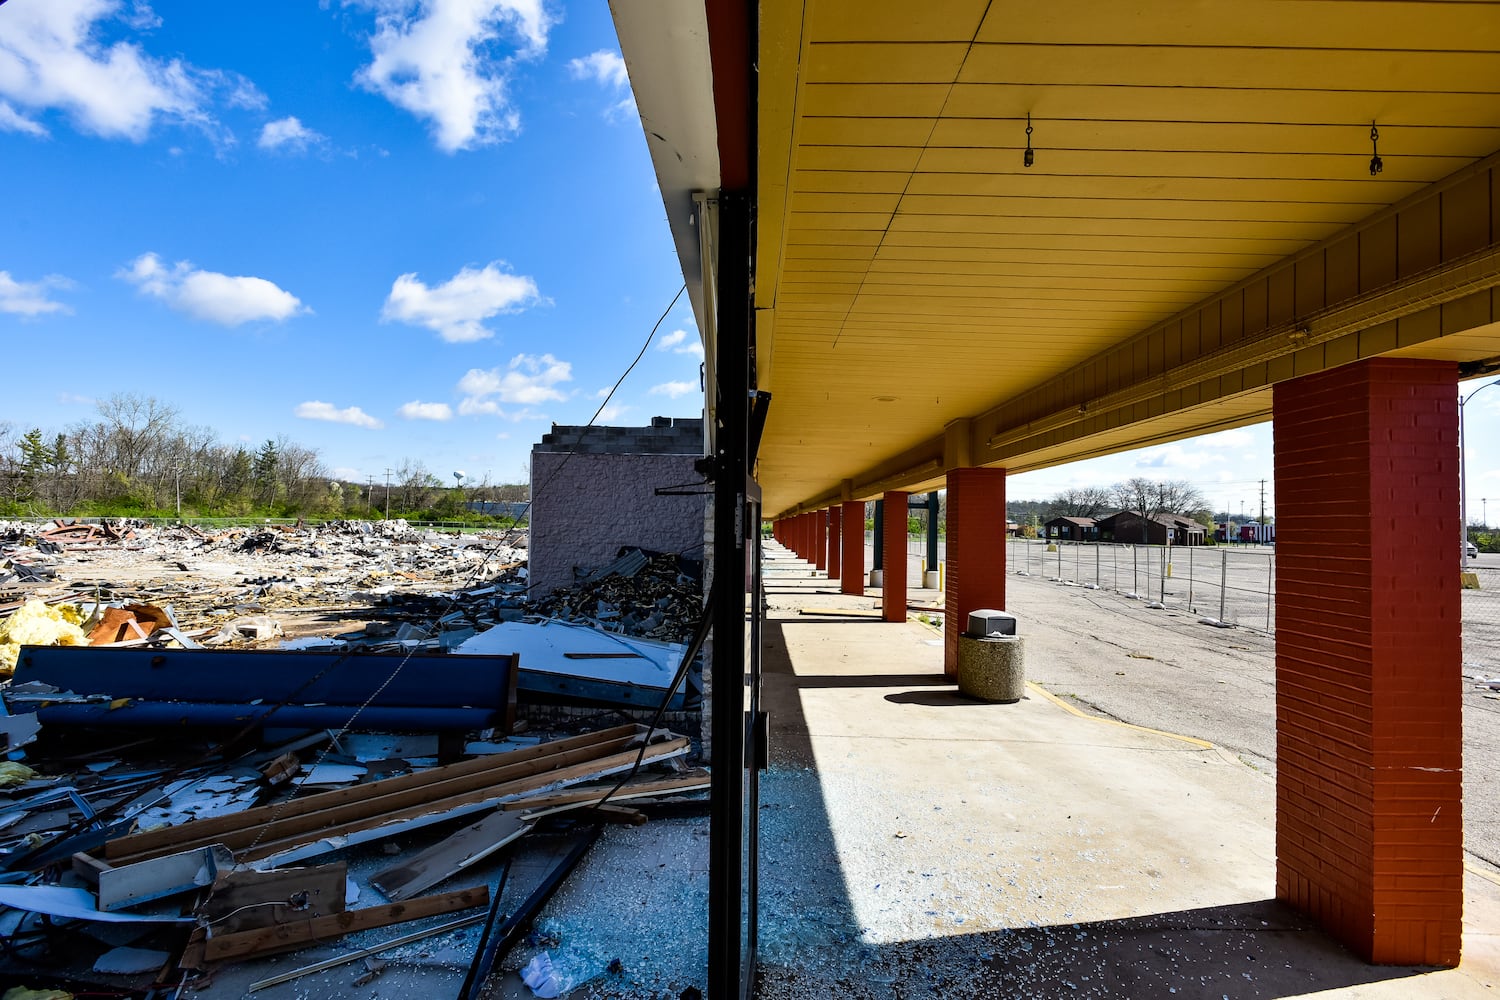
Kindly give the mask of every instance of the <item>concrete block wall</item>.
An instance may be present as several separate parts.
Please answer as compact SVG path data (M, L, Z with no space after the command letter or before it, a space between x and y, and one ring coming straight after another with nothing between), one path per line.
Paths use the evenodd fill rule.
M1451 966L1459 963L1463 907L1461 682L1456 370L1450 363L1392 360L1368 361L1276 386L1274 400L1277 518L1277 895L1315 917L1361 956L1378 963Z
M553 425L552 431L544 435L541 442L533 446L533 453L628 454L663 454L700 456L706 453L702 418L683 418L653 417L651 426L640 427Z
M623 545L704 558L705 495L656 496L657 488L694 483L701 479L692 466L702 453L701 420L677 421L649 428L588 428L585 434L570 436L567 428L557 428L532 450L533 503L529 544L530 591L534 597L574 583L575 570L588 571L612 562ZM655 453L610 451L612 447L655 448ZM565 448L576 440L581 450L571 454Z

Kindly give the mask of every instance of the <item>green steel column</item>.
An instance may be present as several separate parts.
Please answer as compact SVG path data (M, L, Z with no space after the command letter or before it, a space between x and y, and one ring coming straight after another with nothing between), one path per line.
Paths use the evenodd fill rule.
M938 532L939 498L938 492L934 491L927 495L927 571L936 571L938 567Z

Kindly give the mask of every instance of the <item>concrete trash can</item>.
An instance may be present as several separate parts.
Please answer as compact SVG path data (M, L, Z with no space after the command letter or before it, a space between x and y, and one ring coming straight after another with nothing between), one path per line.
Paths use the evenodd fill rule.
M1019 701L1025 694L1024 641L1016 635L1016 617L1000 610L980 609L969 613L967 629L958 639L958 686L962 694L988 702L1011 703Z
M1016 636L976 637L962 634L958 640L958 685L960 693L986 702L1015 703L1022 699L1025 693L1024 639Z

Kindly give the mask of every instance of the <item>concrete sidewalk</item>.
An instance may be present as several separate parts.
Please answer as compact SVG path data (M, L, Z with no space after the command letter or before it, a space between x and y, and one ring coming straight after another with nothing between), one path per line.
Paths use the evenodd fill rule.
M772 762L762 786L761 997L1054 996L1295 997L1492 997L1500 986L1500 886L1474 871L1466 879L1465 963L1455 971L1367 966L1274 898L1274 786L1270 779L1209 744L1081 716L1036 688L1018 705L987 705L961 698L942 676L942 634L917 622L886 624L867 615L875 601L838 594L838 588L773 542L767 544L764 698L772 720ZM913 591L913 603L937 605L937 593Z

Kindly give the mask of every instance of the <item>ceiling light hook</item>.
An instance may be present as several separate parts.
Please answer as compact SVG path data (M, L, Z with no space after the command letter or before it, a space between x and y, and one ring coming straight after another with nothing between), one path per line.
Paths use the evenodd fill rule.
M1370 131L1370 137L1372 144L1372 157L1370 161L1369 168L1371 176L1379 175L1383 168L1383 162L1378 153L1378 146L1379 132L1373 120Z
M1023 157L1023 166L1029 168L1034 164L1034 151L1031 144L1031 138L1033 131L1030 115L1028 111L1027 116L1027 124L1025 129L1026 139L1026 146Z

